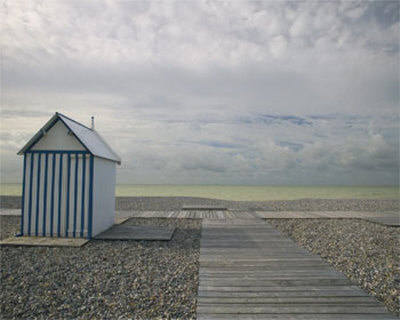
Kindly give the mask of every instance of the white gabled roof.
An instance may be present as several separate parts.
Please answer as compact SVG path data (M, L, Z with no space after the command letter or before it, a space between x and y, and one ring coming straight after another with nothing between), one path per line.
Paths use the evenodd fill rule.
M73 133L76 138L92 155L109 160L116 162L121 165L121 159L95 130L87 127L65 116L57 112L32 138L18 153L19 155L23 154L27 151L42 138L45 132L51 129L51 128L58 120L62 121L67 128Z

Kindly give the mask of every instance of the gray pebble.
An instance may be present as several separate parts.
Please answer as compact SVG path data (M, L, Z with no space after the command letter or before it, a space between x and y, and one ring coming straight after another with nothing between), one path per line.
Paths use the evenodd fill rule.
M200 229L201 224L200 220L146 219L131 219L127 223L131 225L137 224L170 225L177 227L173 238L170 242L152 241L92 241L82 248L9 247L1 247L1 319L21 318L26 319L142 319L190 319L195 318L198 277L198 268ZM1 236L6 237L17 231L19 226L19 217L1 217Z
M267 222L289 236L301 246L325 259L360 287L383 303L391 312L400 315L400 228L386 226L358 219L266 219Z

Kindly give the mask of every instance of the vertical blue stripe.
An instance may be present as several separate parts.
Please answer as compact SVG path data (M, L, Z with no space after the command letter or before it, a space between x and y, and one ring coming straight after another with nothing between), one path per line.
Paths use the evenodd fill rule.
M30 179L29 194L29 198L28 225L28 236L32 235L31 234L31 228L32 210L32 198L33 180L33 175L34 159L34 155L32 152L31 156L30 169Z
M66 221L65 232L65 236L68 237L69 221L70 200L70 187L71 163L71 156L69 153L67 156L67 186L66 205Z
M38 154L37 174L36 180L37 178L36 197L36 210L35 229L35 236L38 236L39 218L39 213L40 195L40 186L41 168L41 154Z
M24 225L25 206L25 192L26 174L26 164L27 156L28 155L24 154L23 167L23 171L22 190L22 194L21 213L21 218L20 235L22 236L24 233L24 229L23 231Z
M74 218L73 233L73 237L76 237L77 219L77 198L78 180L78 172L79 156L77 152L75 155L75 170L74 189Z
M89 213L88 222L88 236L89 240L92 236L93 220L93 180L94 160L94 156L92 155L90 155L90 163L89 182L89 210L88 215Z
M43 212L42 231L42 235L45 236L46 236L46 228L47 202L47 190L48 170L48 153L46 153L45 155L45 159L44 178L44 182L43 201Z
M58 211L57 230L57 236L60 237L61 229L61 219L62 199L62 184L63 164L63 155L61 152L60 156L59 167L59 177L58 200Z
M82 188L81 207L81 229L80 236L83 237L84 226L85 214L85 184L86 166L86 155L84 154L82 158Z
M52 180L51 187L51 206L50 215L50 236L53 236L54 217L54 197L55 179L55 169L56 155L57 154L53 153L52 168L52 177L51 175Z

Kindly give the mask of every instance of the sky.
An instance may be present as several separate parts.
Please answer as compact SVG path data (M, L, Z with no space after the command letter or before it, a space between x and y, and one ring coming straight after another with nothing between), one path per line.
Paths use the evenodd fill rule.
M90 117L95 115L96 129L122 158L122 164L117 170L117 182L131 184L316 185L399 185L399 21L400 1L196 1L23 1L13 0L0 2L1 73L0 182L21 182L22 157L15 155L56 111L60 112L86 125L90 125Z

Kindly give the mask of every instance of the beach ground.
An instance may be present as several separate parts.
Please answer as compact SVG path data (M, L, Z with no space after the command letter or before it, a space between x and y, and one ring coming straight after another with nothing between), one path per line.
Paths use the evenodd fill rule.
M116 210L143 211L162 211L179 210L185 205L195 205L216 206L225 207L231 210L262 211L395 211L400 212L400 199L310 199L267 201L232 201L193 197L182 197L173 196L169 197L116 197ZM21 208L21 196L8 196L0 195L0 208Z
M142 318L165 318L190 319L196 317L196 295L198 283L198 265L201 219L143 219L136 218L128 220L128 224L172 225L178 228L171 242L129 241L93 241L81 248L1 247L1 315L3 319L42 318ZM367 292L376 297L393 313L400 314L399 273L400 228L385 226L357 219L267 219L269 223L286 234L302 246L325 259ZM261 208L275 211L284 210L315 210L384 211L398 211L399 200L306 200L270 202L222 202L217 200L193 198L154 198L117 198L117 208L128 210L145 210L161 208L165 210L178 210L182 204L224 205L233 210L255 210ZM11 236L19 230L19 217L1 216L0 220L1 228L1 239ZM3 208L17 203L18 199L9 199L1 204Z

